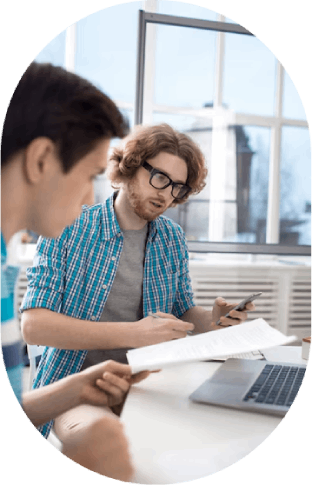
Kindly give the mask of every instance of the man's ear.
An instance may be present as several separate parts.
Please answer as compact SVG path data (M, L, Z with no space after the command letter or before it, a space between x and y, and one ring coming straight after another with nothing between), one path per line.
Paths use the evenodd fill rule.
M27 147L24 152L24 169L26 177L29 183L34 184L38 184L48 173L53 167L56 162L56 148L54 142L50 139L46 137L40 137L33 140Z

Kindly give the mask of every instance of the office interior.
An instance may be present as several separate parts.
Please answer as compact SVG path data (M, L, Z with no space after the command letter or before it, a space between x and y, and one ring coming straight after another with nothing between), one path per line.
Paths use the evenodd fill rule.
M92 81L113 99L129 120L131 127L138 123L151 124L166 122L189 135L199 144L207 159L208 177L204 190L186 203L167 211L166 215L180 224L186 233L190 252L190 266L196 303L209 308L217 295L232 301L240 301L250 293L262 291L254 317L261 317L287 335L296 333L299 341L310 334L310 319L311 172L310 163L311 157L308 124L301 100L287 72L266 46L240 26L212 11L194 5L167 1L144 1L118 5L102 10L83 19L62 32L36 56L36 60L62 66ZM36 234L25 233L14 236L8 256L25 268L31 263L35 249ZM104 174L95 181L95 203L102 202L113 192ZM19 297L20 302L26 281L22 270ZM118 30L118 36L112 34Z
M190 272L196 303L210 310L216 297L221 295L228 301L238 302L251 293L262 292L262 296L256 301L256 310L248 319L261 318L286 335L296 335L295 352L300 352L302 339L311 336L311 157L308 125L303 105L290 76L268 48L248 31L230 19L208 9L189 4L159 0L146 0L117 5L97 12L68 27L39 52L35 60L59 65L88 79L109 95L128 118L131 125L167 123L190 136L199 144L207 159L208 173L206 185L202 193L190 197L187 203L168 210L166 215L181 225L186 234L190 255ZM26 268L32 264L38 235L25 231L14 236L8 248L9 261L21 265L17 306L21 303L27 285ZM185 471L183 476L172 473L164 457L162 474L155 469L154 481L149 481L147 468L142 471L143 483L173 483L199 477ZM250 438L252 447L257 446L278 423L257 416L255 427L264 430ZM95 203L102 203L113 191L103 174L95 182ZM201 407L200 416L206 412ZM29 384L25 376L25 388Z

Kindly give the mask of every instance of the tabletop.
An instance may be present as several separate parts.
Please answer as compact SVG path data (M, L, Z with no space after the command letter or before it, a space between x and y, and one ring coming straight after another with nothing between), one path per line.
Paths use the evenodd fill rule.
M281 421L279 417L246 412L193 402L189 400L189 395L216 371L222 363L219 362L199 362L171 367L151 375L139 384L132 387L128 396L121 416L129 442L136 473L132 482L150 484L178 483L204 477L221 470L241 459L262 443ZM301 359L301 347L277 347L263 351L266 359L278 362L307 363Z

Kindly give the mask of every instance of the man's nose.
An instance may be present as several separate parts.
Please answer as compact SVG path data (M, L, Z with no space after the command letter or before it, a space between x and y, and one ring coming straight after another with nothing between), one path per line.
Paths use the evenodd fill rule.
M170 185L164 189L160 189L158 190L158 194L159 198L165 201L170 201L173 199L172 194L172 186Z

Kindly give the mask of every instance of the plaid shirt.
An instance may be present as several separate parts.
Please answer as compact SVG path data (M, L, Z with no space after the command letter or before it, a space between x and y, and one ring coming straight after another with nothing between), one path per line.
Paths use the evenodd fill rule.
M19 272L19 268L15 266L7 265L7 258L6 245L1 232L1 339L4 362L10 383L17 398L20 403L22 399L22 378L23 368L22 345L22 339L19 324L16 313L15 300L15 290Z
M33 268L27 268L28 287L20 310L41 307L86 321L99 321L116 274L123 246L123 235L115 215L112 196L105 203L83 208L81 216L56 239L39 239ZM143 312L144 318L150 312L162 311L179 317L194 305L188 266L188 252L184 234L180 226L163 216L149 223L149 230L145 253L143 288ZM46 347L40 362L34 384L35 388L41 387L80 370L87 353L85 350L66 350ZM51 421L39 429L43 435L48 436L51 426Z

